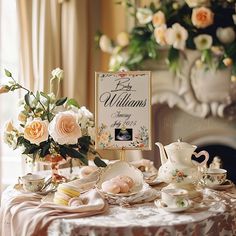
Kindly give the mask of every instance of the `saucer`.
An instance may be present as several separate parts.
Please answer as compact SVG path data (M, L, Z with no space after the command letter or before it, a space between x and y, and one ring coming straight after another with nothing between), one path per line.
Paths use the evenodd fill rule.
M185 207L169 207L163 204L164 203L160 200L162 199L157 199L159 200L155 200L154 203L158 208L161 208L168 212L176 213L185 211L191 207L190 205L189 205Z
M204 187L212 189L217 190L224 190L230 188L234 186L234 183L230 180L226 179L226 181L222 184L212 185L208 186L210 185L207 185Z
M24 190L23 185L21 184L15 184L14 187L14 189L22 193L27 194L34 194L47 195L48 193L56 191L56 188L53 186L49 186L41 191L33 192L28 191Z

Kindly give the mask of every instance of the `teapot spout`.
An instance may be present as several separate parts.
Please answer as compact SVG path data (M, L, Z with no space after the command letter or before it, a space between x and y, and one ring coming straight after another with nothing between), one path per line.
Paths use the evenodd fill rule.
M157 142L154 144L158 146L160 151L161 163L162 165L167 162L168 158L167 160L167 157L164 147L160 142Z

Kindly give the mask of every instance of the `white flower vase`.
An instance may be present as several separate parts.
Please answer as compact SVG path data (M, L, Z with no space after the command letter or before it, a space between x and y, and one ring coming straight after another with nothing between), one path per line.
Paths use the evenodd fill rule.
M230 95L230 83L231 70L227 68L225 69L220 69L222 70L217 69L207 68L203 66L201 68L197 68L197 66L193 66L190 72L190 78L194 93L198 101L205 103L218 102L226 102L226 100Z

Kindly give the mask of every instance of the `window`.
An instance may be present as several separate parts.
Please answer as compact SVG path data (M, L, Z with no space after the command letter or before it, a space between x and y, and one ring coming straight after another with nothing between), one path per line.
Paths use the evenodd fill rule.
M0 76L0 83L4 84L8 81L4 73L5 68L11 71L15 79L19 78L18 77L18 56L18 40L17 23L16 4L16 0L0 0ZM2 138L0 140L1 154L0 152L1 168L1 173L2 186L3 188L9 184L16 183L17 177L21 175L21 167L22 157L21 159L19 151L13 151L3 142L3 138ZM8 120L12 118L17 120L16 114L18 103L19 98L17 92L12 93L4 94L0 94L0 108L1 114L0 119L1 127L1 138L3 136L4 123Z

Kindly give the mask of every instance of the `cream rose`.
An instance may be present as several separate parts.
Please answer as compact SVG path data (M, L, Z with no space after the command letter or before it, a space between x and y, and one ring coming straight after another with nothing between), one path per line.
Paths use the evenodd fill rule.
M77 114L71 111L66 111L64 112L59 112L53 119L50 123L49 126L49 132L50 136L54 139L54 141L62 145L65 144L75 144L77 143L79 138L82 136L81 129L77 121Z
M214 17L214 13L209 9L205 7L202 7L198 8L194 8L192 12L192 16L191 18L193 25L197 27L198 28L205 28L213 24Z
M24 132L24 138L31 142L30 143L38 145L42 142L47 140L48 138L48 123L47 121L43 121L40 119L34 119L34 120L29 122L25 127Z
M211 48L213 41L212 36L207 34L201 34L194 38L194 42L197 49L200 50L205 50Z
M152 18L152 22L155 28L156 27L160 26L166 23L166 21L164 13L161 11L159 11L155 13Z
M227 44L232 43L235 39L236 36L233 27L227 27L223 28L219 27L218 29L217 27L216 33L217 37L220 41L221 42L225 44Z
M167 43L177 49L184 50L186 45L186 41L188 37L188 33L186 29L178 23L176 23L172 25L172 27L167 29L165 35Z
M117 37L117 43L122 47L124 47L128 45L129 43L129 34L126 32L122 32L118 34Z
M209 0L185 0L185 1L190 8L192 8L202 6L207 6L211 3L210 2Z
M103 52L112 53L113 48L112 46L112 42L110 38L107 37L109 36L103 35L102 35L99 41L99 45L101 49Z
M152 18L153 14L151 10L147 8L138 8L137 11L136 16L140 24L146 24L152 21Z

